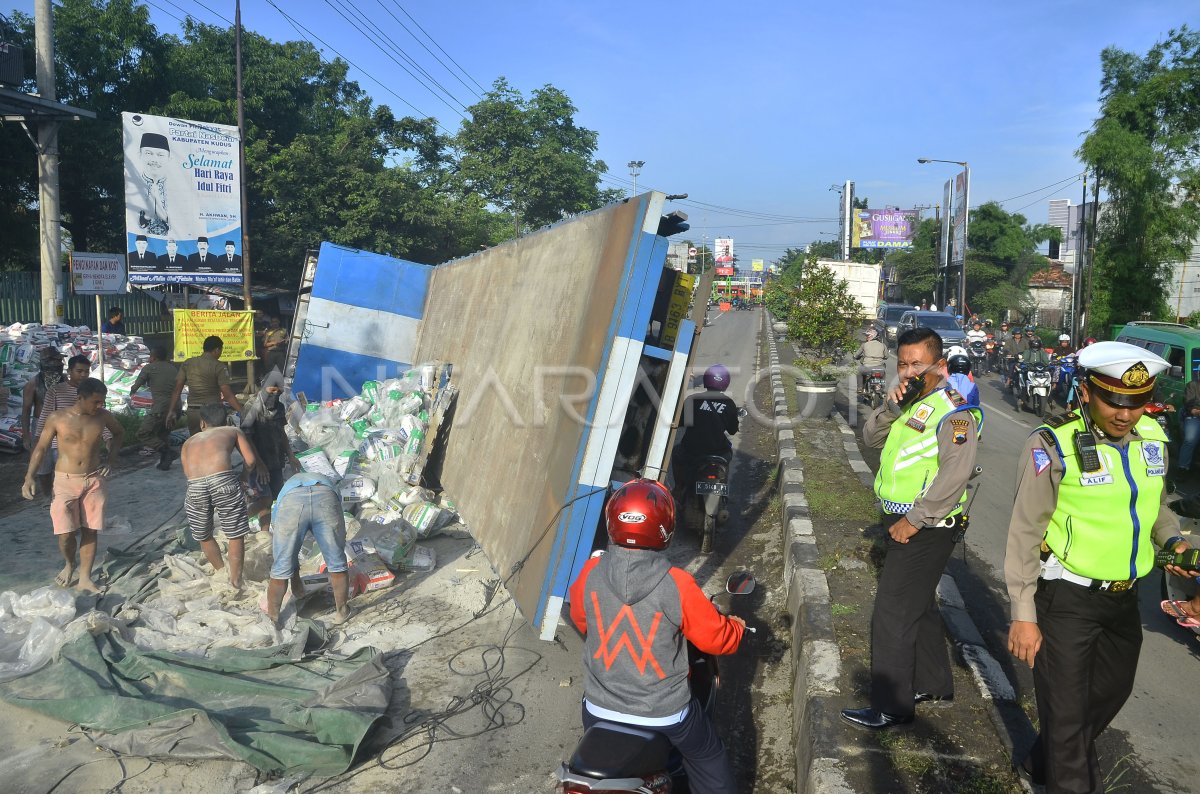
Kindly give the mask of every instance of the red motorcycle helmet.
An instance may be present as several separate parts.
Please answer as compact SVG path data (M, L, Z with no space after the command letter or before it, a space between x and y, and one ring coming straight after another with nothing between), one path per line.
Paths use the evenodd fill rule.
M661 550L668 547L673 536L675 527L675 504L669 490L659 481L647 479L635 479L621 486L609 500L605 510L605 519L610 541L614 544L622 547L655 550Z

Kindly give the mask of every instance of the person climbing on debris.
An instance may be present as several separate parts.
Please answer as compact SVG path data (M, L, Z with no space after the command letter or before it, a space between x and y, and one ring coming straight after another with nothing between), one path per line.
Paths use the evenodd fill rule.
M278 627L280 610L290 582L293 598L297 600L305 594L299 573L298 556L307 534L311 532L320 550L330 577L336 608L332 620L335 625L343 624L351 615L348 605L349 589L348 563L345 553L346 530L341 498L333 481L321 474L299 471L286 481L272 509L271 532L273 562L268 583L266 613Z
M44 459L49 456L52 443L58 442L58 453L54 467L54 496L49 509L54 531L65 564L54 583L64 588L69 586L76 568L75 559L78 551L79 591L98 593L99 589L92 578L92 566L96 552L98 533L103 529L106 496L105 485L109 472L117 463L124 436L124 429L114 416L104 408L107 387L97 378L85 378L79 383L75 403L67 408L55 411L46 418L37 444L33 451L21 493L26 500L33 500L37 488L35 477ZM100 462L105 430L109 433L107 465Z
M253 444L260 464L260 475L264 468L269 478L260 478L259 485L265 489L268 485L272 499L278 498L285 483L283 468L289 461L297 472L302 468L292 451L285 429L287 423L285 411L280 399L285 379L278 369L274 369L265 377L261 390L245 402L240 427Z
M226 409L221 403L210 403L199 409L200 432L186 440L181 451L181 462L188 481L185 503L186 514L192 537L198 542L206 558L216 571L224 570L225 564L214 536L214 523L219 526L228 543L228 569L229 582L235 590L240 590L245 537L249 530L246 500L241 481L232 468L231 454L236 447L243 459L246 472L253 470L259 464L253 447L241 429L226 425Z

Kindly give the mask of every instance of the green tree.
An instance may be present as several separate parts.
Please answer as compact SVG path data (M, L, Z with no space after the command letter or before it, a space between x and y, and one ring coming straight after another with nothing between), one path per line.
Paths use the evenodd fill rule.
M902 303L918 305L923 298L928 298L936 292L938 277L935 243L939 233L939 227L935 219L925 219L917 227L914 234L912 248L893 251L888 261L896 268L896 279L901 288Z
M1048 265L1048 259L1036 251L1042 242L1061 239L1061 229L1045 224L1029 224L1023 214L1006 212L997 202L987 202L971 212L967 264L967 284L968 306L971 311L987 317L1000 317L1009 311L1020 313L1021 302L1027 291L1030 275Z
M1102 50L1101 113L1077 154L1095 171L1109 198L1099 216L1093 277L1094 291L1086 324L1094 331L1147 314L1158 319L1174 319L1173 308L1165 304L1171 263L1185 260L1200 229L1200 102L1200 33L1185 26L1169 32L1166 39L1154 45L1144 57L1112 47Z
M483 99L468 108L470 116L462 124L454 142L461 155L457 159L458 174L467 189L478 194L513 217L515 226L535 227L559 221L569 214L592 210L617 197L622 191L600 190L599 179L608 170L605 162L595 159L598 133L575 124L576 109L565 93L549 84L534 90L528 100L503 78L498 78Z
M831 268L818 264L816 257L810 254L805 266L799 284L792 286L784 285L782 295L774 294L769 297L777 307L787 310L786 318L789 335L795 339L802 349L801 364L818 379L824 379L830 375L830 367L836 363L838 348L846 349L854 342L856 333L860 326L863 307L853 296L846 281L838 277Z

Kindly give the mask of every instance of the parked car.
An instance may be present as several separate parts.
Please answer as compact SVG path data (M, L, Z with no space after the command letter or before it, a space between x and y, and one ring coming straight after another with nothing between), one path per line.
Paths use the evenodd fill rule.
M913 310L908 306L903 304L891 304L881 303L877 310L876 317L872 324L877 332L879 340L884 342L890 348L895 348L899 321L905 312Z
M898 323L898 334L910 329L918 327L925 327L936 331L942 339L944 355L952 346L966 346L966 334L951 315L941 312L910 310L903 313Z
M1200 376L1200 330L1179 323L1138 321L1128 323L1118 331L1116 341L1130 343L1147 349L1168 361L1171 368L1156 379L1156 399L1182 410L1182 396L1188 382Z

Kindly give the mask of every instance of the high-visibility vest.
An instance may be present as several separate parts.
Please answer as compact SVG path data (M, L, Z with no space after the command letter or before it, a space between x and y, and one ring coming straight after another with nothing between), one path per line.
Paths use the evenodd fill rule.
M908 512L916 501L925 494L938 472L938 431L942 423L955 413L969 412L975 417L977 435L982 426L983 416L980 408L969 406L955 390L942 388L936 390L909 405L891 427L881 454L880 467L875 480L875 492L885 512L896 514ZM947 515L958 515L966 501L965 488L958 506Z
M1089 473L1082 470L1074 441L1075 433L1086 429L1082 417L1076 417L1056 427L1044 426L1037 431L1051 434L1064 469L1062 480L1058 485L1056 504L1043 541L1068 570L1078 575L1099 580L1125 580L1146 576L1153 569L1155 552L1151 530L1159 514L1166 473L1166 437L1155 419L1143 415L1125 447L1103 442L1096 444L1102 470Z

